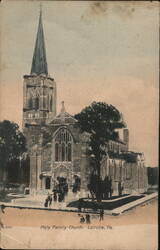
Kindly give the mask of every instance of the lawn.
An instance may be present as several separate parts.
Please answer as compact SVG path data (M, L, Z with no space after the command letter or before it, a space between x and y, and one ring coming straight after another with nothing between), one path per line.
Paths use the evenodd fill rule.
M139 199L144 197L144 195L137 196L133 195L134 196L123 196L125 197L119 200L114 201L117 197L113 199L108 202L103 201L99 203L98 203L95 201L91 201L83 199L82 204L82 208L87 208L95 210L103 208L105 210L111 210L119 207L131 202ZM69 207L74 207L78 208L79 204L79 200L71 202L66 206Z

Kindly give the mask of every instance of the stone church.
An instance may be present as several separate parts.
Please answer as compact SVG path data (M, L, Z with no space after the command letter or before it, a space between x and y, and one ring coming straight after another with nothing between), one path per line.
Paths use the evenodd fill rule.
M77 121L73 116L66 112L64 102L62 102L61 112L57 115L56 110L57 96L55 79L49 75L46 54L45 43L42 20L42 13L40 13L38 28L32 63L30 75L24 75L23 96L23 131L27 139L28 151L30 159L30 193L46 193L55 187L59 177L65 180L70 190L73 188L75 182L79 180L81 193L86 192L91 172L90 166L91 162L87 152L88 145L90 134L81 132ZM102 161L101 172L102 180L107 176L112 179L113 190L116 194L117 188L117 183L123 182L124 192L145 191L147 187L147 176L143 154L128 151L129 137L129 130L126 128L121 131L123 135L121 140L115 141L109 141L107 149L107 154Z

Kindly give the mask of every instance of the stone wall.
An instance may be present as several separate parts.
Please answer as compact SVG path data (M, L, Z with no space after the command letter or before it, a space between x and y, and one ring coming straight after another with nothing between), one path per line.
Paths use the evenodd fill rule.
M130 193L145 192L147 189L148 184L147 183L147 172L146 168L143 164L139 164L139 162L128 162L124 160L120 159L112 159L105 157L107 158L104 158L101 164L101 177L103 181L106 176L111 177L112 181L112 186L114 194L118 194L118 182L121 182L122 185L124 189L123 188L123 193Z
M76 128L70 125L69 130L74 136L72 148L72 162L55 162L54 149L54 139L51 140L51 142L42 147L41 142L41 130L37 127L31 126L26 130L27 134L28 139L29 138L28 142L30 147L30 163L31 167L30 178L30 187L32 191L45 190L45 178L50 175L51 179L51 189L53 189L54 184L58 176L62 176L66 177L70 188L71 190L74 182L74 175L78 175L81 179L81 190L87 190L87 187L89 179L89 175L90 163L88 155L87 157L88 137L88 133L79 134L79 129L74 129ZM59 128L58 126L56 131L54 129L54 134ZM35 136L34 137L34 141L33 139L31 135Z
M49 123L55 116L56 114L56 84L53 78L50 78L43 75L25 75L24 77L23 92L23 127L25 127L25 124L35 124L40 125Z

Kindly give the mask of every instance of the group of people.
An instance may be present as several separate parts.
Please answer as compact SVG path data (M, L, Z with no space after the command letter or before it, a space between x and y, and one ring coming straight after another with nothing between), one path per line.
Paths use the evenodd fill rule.
M66 194L67 196L68 190L68 185L66 179L62 177L58 177L57 180L58 183L56 184L53 190L53 196L57 195L57 199L56 201L60 202L64 202L65 198Z
M90 224L91 222L91 218L90 214L86 214L85 217L82 215L80 217L80 223L82 224L86 222L86 224ZM99 219L101 222L104 218L104 210L102 209L100 209L99 218Z
M46 207L50 207L52 204L52 202L64 202L65 200L65 196L67 195L68 191L68 185L65 178L61 177L57 177L57 183L56 183L52 192L52 194L48 194L47 198L45 200L44 206Z
M54 190L52 194L48 194L48 195L45 200L44 206L47 207L51 207L53 201L54 202L58 202L56 201L60 202L64 202L65 196L66 195L62 192L58 192Z
M90 218L90 214L86 214L85 217L82 215L80 217L80 223L82 224L86 222L88 224L92 223L91 222Z

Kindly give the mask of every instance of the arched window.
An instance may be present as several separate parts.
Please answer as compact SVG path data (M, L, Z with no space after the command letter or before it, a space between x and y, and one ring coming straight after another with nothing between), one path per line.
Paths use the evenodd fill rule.
M50 178L51 177L47 177L46 179L45 186L46 189L50 189L51 185L50 181L51 183Z
M72 161L72 148L73 140L72 136L69 131L65 128L61 128L56 135L55 140L55 161L63 162L64 161Z

